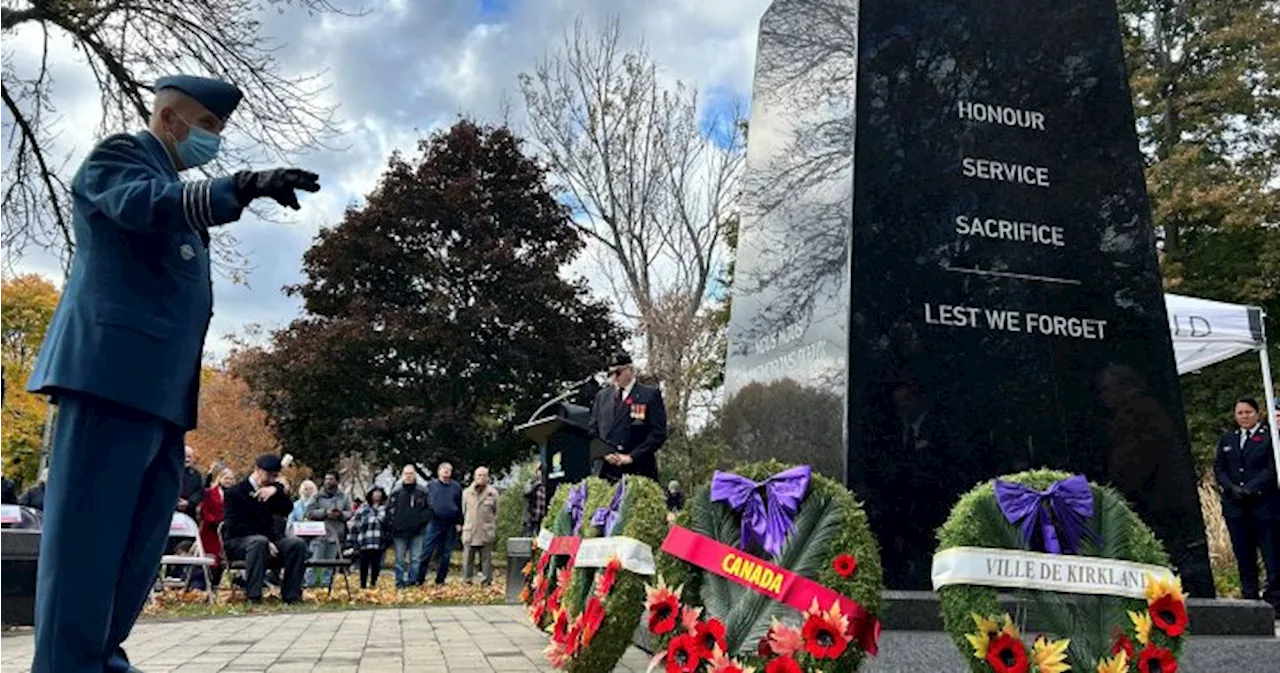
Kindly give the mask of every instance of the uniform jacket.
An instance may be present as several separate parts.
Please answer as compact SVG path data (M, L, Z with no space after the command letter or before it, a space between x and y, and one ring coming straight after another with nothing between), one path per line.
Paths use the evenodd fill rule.
M623 474L637 474L656 480L658 476L656 454L667 438L667 420L664 402L659 388L636 383L620 406L616 404L616 389L611 386L604 387L597 395L591 409L591 428L602 439L611 445L622 447L619 452L630 455L634 462L630 465L620 468L604 463L601 469L601 476L615 480Z
M496 540L496 528L499 496L495 487L490 483L481 492L473 485L465 489L462 496L463 516L462 545L467 546L481 546L494 544Z
M1280 488L1277 484L1277 475L1272 443L1268 427L1261 423L1247 441L1241 442L1242 430L1236 430L1223 434L1218 444L1215 462L1215 476L1222 489L1222 508L1224 517L1237 517L1249 514L1270 519L1280 519ZM1241 487L1254 494L1240 497L1234 495L1232 486Z
M275 494L265 502L258 501L254 496L255 488L247 477L224 492L224 504L225 518L223 532L224 541L255 535L262 535L273 541L282 537L281 527L276 525L276 517L286 517L292 510L292 503L282 487L278 486Z
M50 394L85 393L152 414L184 429L195 428L201 354L212 311L212 296L208 228L237 220L242 212L230 177L181 182L170 156L156 136L144 131L135 135L111 135L93 149L72 179L72 228L77 246L70 272L27 387L32 392Z

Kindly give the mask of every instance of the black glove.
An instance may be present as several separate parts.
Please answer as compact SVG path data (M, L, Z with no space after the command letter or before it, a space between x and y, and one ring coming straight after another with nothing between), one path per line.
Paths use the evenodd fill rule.
M271 198L281 205L297 210L301 207L294 191L299 189L310 192L319 192L318 175L301 169L288 168L262 171L242 171L235 174L233 178L237 200L242 207L246 206L255 199L263 197Z
M1232 484L1229 489L1231 499L1236 500L1242 500L1246 498L1248 493L1244 487L1238 485Z

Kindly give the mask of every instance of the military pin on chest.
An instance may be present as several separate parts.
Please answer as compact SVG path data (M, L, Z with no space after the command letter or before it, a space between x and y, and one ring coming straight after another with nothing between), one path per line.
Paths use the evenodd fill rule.
M179 248L179 253L184 261L189 261L195 257L195 252L193 247L189 244L184 243Z

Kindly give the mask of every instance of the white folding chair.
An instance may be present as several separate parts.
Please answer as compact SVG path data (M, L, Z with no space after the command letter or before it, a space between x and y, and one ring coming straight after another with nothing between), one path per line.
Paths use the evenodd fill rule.
M191 517L181 512L174 512L171 522L169 533L169 540L183 542L191 540L191 546L186 554L167 554L162 557L158 585L162 584L166 581L167 571L170 566L185 566L189 570L183 574L189 577L191 568L197 568L202 572L209 602L214 602L214 594L209 572L209 568L218 562L214 557L205 554L199 534L199 527ZM187 583L185 576L181 584Z

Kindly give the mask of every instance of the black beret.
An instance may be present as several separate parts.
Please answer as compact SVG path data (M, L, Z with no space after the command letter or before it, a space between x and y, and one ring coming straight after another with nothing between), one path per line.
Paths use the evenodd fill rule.
M268 472L277 473L281 471L282 467L282 462L280 456L273 454L265 454L260 456L256 459L255 463L258 468Z
M623 351L618 351L609 357L608 367L618 367L631 365L633 361L629 354Z

